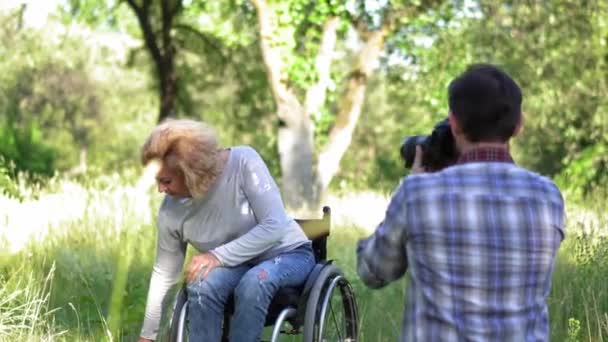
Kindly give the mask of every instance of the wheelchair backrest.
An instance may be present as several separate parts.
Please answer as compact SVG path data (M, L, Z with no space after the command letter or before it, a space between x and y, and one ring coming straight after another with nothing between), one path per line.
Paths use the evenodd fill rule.
M326 247L327 239L330 233L331 223L331 209L327 206L323 206L323 216L319 219L295 219L297 221L313 244L313 249L316 261L318 262L326 259L327 255L327 251Z

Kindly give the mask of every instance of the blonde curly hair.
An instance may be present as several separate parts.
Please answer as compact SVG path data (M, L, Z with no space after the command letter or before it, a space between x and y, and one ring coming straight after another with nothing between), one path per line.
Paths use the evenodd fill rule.
M219 160L220 149L216 132L212 127L202 122L189 119L168 119L155 127L144 144L141 151L141 161L144 166L154 160L160 161L162 165L183 175L187 187L193 197L198 198L203 197L220 172L221 166Z

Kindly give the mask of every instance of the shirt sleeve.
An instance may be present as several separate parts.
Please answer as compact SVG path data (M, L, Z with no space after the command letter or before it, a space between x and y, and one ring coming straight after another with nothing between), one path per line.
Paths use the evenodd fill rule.
M254 258L279 244L284 234L284 229L290 222L290 217L286 214L280 192L265 163L256 151L249 148L242 168L243 183L242 187L256 218L258 224L245 234L234 240L216 248L211 251L220 261L225 266L236 266Z
M176 284L180 276L183 266L187 244L181 241L181 239L169 230L163 223L159 222L158 237L156 255L156 260L153 269L147 299L144 320L140 336L149 339L155 340L157 336L161 319L164 300L171 287Z
M372 235L366 239L360 240L357 247L357 272L362 281L369 287L374 288L380 288L401 277L407 269L406 236L406 221L405 217L406 213L403 207L403 190L400 186L390 202L383 221Z

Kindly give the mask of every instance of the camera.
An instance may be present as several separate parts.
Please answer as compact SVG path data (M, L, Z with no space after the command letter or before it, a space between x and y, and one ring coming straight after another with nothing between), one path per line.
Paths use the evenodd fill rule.
M427 171L434 172L449 166L455 164L458 157L458 153L455 144L450 128L448 118L438 121L430 135L409 136L404 138L400 148L400 154L404 162L406 168L411 168L413 164L416 152L416 146L421 145L423 152L422 161L422 165Z

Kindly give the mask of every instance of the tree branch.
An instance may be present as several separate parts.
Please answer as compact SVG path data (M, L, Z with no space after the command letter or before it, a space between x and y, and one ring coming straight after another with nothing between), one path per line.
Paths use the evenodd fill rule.
M377 31L383 31L387 34L395 29L399 18L404 17L408 17L415 11L415 7L411 6L402 8L396 9L391 10L387 12L381 26L376 30L371 30L367 22L361 17L356 17L347 11L346 12L347 17L352 26L353 26L363 41L368 41L373 33Z
M279 50L276 46L276 42L273 39L274 31L277 19L271 12L265 0L251 0L256 8L260 35L260 44L265 65L268 71L270 84L277 100L286 98L287 88L281 80L285 78L282 74L282 69L283 65L282 61L282 57Z
M318 75L318 82L310 87L306 94L306 100L305 104L306 112L310 115L318 112L325 102L327 91L331 81L331 64L336 43L337 37L337 29L340 23L340 19L337 17L331 17L325 22L322 37L318 53L315 60L315 68Z
M158 67L162 64L163 56L162 52L161 52L157 42L156 37L149 19L150 4L149 0L144 1L144 3L140 6L133 0L127 0L127 2L132 9L135 13L141 28L144 38L145 44L150 52L155 63Z
M285 81L287 78L283 71L283 62L280 50L278 46L279 43L273 38L278 30L277 19L265 0L252 0L257 12L259 35L260 33L260 43L263 59L267 70L269 82L274 96L277 107L277 114L282 121L289 126L299 126L304 118L302 114L307 114L302 107L296 96L287 86Z
M169 4L170 0L161 0L161 26L163 51L164 51L166 57L173 55L173 48L171 45L171 36L170 38L173 16L172 9Z
M182 10L183 6L182 0L177 0L174 5L173 8L170 9L171 16L174 17Z
M212 48L214 52L218 54L223 61L229 60L228 56L225 55L222 51L222 47L217 44L217 43L212 41L209 37L202 32L193 27L189 25L182 23L174 25L174 29L183 31L192 34L200 40L204 44Z
M325 189L339 169L340 162L352 140L352 136L361 113L365 98L365 94L368 80L372 74L380 55L384 49L384 42L386 37L394 27L394 20L386 20L379 30L371 31L365 30L363 35L365 44L358 53L356 64L347 78L347 85L339 104L338 114L329 134L329 141L319 155L317 171L321 188Z
M134 1L136 0L126 0L127 3L136 13L141 10L141 7Z
M366 22L360 17L353 16L349 11L345 11L346 18L347 18L350 23L361 36L363 39L362 33L368 32L368 26Z

